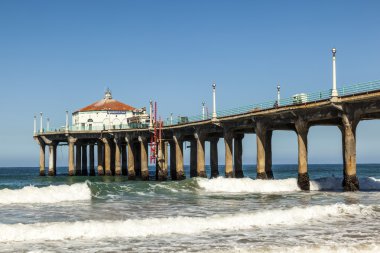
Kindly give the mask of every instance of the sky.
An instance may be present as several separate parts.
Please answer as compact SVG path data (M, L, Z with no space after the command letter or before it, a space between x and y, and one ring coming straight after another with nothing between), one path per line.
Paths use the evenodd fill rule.
M380 79L380 28L379 1L296 1L194 0L190 1L148 0L74 1L0 0L0 84L2 97L0 101L0 166L38 166L39 153L37 144L33 139L33 116L41 112L49 118L53 127L64 126L66 110L72 112L102 98L106 87L110 88L115 99L136 107L148 106L150 98L158 102L159 114L164 118L170 115L200 115L203 100L211 112L212 98L211 84L215 80L217 87L217 109L226 109L275 99L277 83L281 85L281 96L285 98L297 93L331 89L332 81L331 47L337 47L337 87ZM341 135L337 127L311 127L309 134L309 163L341 163ZM357 132L357 154L359 163L380 163L380 123L376 121L360 122ZM273 161L275 163L297 163L297 140L294 132L275 131L273 137ZM246 135L244 139L243 163L255 164L256 159L256 135ZM67 165L67 149L63 147L58 150L58 165ZM224 160L222 139L219 143L220 163Z

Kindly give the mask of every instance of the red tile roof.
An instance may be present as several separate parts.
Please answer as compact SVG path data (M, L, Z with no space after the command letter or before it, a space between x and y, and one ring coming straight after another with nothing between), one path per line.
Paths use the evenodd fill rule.
M133 107L118 101L114 99L103 99L76 111L77 112L96 111L132 111L136 109Z

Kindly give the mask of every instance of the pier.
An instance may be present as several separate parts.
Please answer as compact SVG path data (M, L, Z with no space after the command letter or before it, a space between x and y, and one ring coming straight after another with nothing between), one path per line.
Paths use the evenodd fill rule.
M275 178L272 168L272 132L279 130L295 131L298 142L298 185L303 190L310 190L308 168L308 132L311 127L325 125L339 127L342 136L343 186L345 191L355 191L360 189L356 170L356 128L361 120L380 119L380 81L356 84L336 89L335 54L333 50L333 89L309 94L301 93L286 99L280 99L279 92L277 100L221 111L216 111L215 84L213 86L213 111L211 117L204 114L194 117L183 117L173 121L163 122L160 128L160 137L156 147L156 180L181 180L185 178L183 156L184 158L184 142L190 142L190 177L216 177L220 175L239 178L244 177L242 159L243 149L242 140L246 134L255 134L257 146L257 179L268 180ZM48 146L48 176L56 175L57 144L68 145L68 172L69 176L86 175L126 176L131 180L138 178L142 180L149 180L148 166L149 162L149 145L155 133L151 116L149 125L125 126L121 125L97 129L93 127L85 129L69 127L67 115L65 128L56 130L43 130L41 113L40 130L36 130L36 116L34 126L34 138L40 146L40 176L46 175L45 152ZM205 141L210 143L210 160L211 174L207 176L205 168ZM224 172L218 171L218 155L225 156ZM217 145L218 141L224 141L225 153L219 155ZM97 164L95 164L95 156L97 156Z

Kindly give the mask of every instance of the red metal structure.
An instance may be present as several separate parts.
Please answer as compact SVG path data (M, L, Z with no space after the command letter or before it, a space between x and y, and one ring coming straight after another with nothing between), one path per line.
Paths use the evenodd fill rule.
M160 142L161 144L162 136L162 131L163 123L161 120L157 120L157 102L154 103L153 114L153 135L151 136L151 140L149 144L150 146L150 162L151 164L155 164L157 160L158 156L159 150L161 147Z

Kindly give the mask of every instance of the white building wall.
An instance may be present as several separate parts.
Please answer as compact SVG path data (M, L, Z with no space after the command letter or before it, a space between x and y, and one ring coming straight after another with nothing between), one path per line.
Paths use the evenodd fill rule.
M74 128L78 130L92 130L113 129L126 128L128 124L126 120L134 115L132 111L121 112L111 111L90 111L88 112L77 112L73 114L72 119L72 123Z

